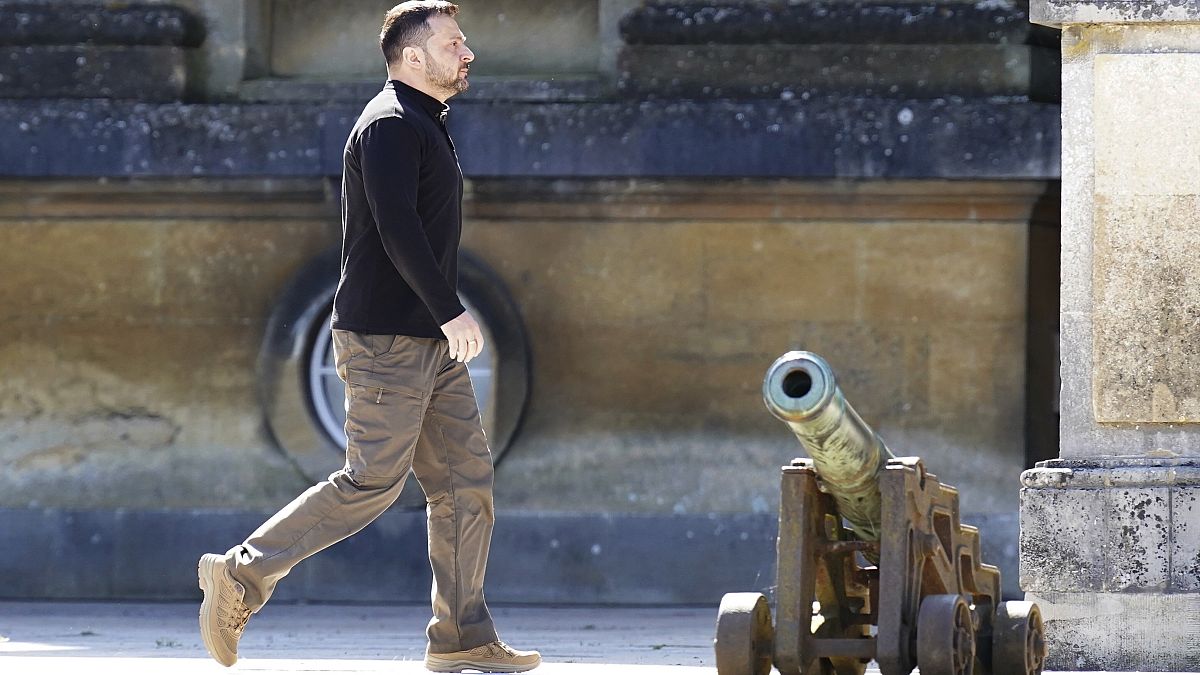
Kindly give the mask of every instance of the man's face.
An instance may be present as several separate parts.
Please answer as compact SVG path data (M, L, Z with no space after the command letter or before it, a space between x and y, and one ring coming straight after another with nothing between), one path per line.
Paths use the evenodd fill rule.
M427 42L424 51L426 58L425 74L431 86L451 96L467 90L469 86L467 79L469 65L474 59L474 54L466 45L466 39L455 20L448 16L439 14L429 18L428 23L433 32Z

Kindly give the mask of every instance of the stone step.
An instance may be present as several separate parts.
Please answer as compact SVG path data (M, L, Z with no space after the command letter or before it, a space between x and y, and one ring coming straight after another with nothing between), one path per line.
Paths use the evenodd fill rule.
M777 2L742 0L719 2L677 2L649 3L629 13L621 21L621 34L627 44L814 44L837 43L874 44L879 43L922 44L955 43L1021 44L1027 42L1033 32L1024 3L1003 1L970 3L947 1L936 2L888 1L882 2L837 0Z
M133 46L137 45L197 47L204 41L204 28L199 19L183 8L165 4L155 5L102 2L39 2L0 0L0 46L45 45L71 45L80 44Z
M984 45L823 44L817 45L633 45L624 47L619 55L620 90L627 95L662 98L795 98L803 100L821 95L848 94L892 98L1003 97L1027 97L1033 100L1055 101L1059 94L1058 53L1050 48L1000 44Z
M907 100L855 97L837 97L804 101L636 101L540 104L470 101L455 104L449 124L462 152L462 168L469 177L741 177L924 179L1049 179L1059 175L1059 106L1049 104L999 100ZM122 175L151 176L340 176L346 135L361 112L361 104L184 104L148 105L137 102L92 99L65 106L54 100L0 100L0 119L14 120L0 131L0 174L28 177Z
M53 46L0 46L0 98L105 98L160 102L178 101L182 98L186 82L185 50L179 47L165 46Z
M550 79L537 79L522 77L472 75L470 89L453 98L452 105L471 100L490 101L517 101L543 103L592 101L612 98L612 85L596 76L563 76ZM263 78L244 81L239 89L239 99L248 102L345 103L359 105L378 94L384 83L384 76L372 78L337 79L303 78Z

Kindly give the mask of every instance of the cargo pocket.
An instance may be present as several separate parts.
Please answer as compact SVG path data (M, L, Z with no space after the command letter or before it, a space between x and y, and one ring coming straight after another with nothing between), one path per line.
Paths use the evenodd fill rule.
M377 387L369 387L352 383L347 386L348 393L346 465L345 470L353 482L361 488L373 489L390 487L405 477L411 468L412 456L420 431L424 405L422 399Z
M349 333L347 338L349 357L341 375L346 384L360 386L364 391L358 392L362 397L377 404L382 404L390 395L423 400L432 384L427 372L428 368L421 350L406 349L407 339L402 336Z

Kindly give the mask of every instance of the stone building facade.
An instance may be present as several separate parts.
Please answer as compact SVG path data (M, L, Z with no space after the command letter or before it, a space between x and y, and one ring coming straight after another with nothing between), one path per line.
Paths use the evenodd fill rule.
M1020 470L1055 454L1058 120L1054 36L1036 32L1019 2L642 2L623 0L464 3L460 22L478 56L471 91L451 103L451 121L468 187L465 246L478 271L467 286L496 339L487 415L497 452L498 545L542 552L498 563L490 593L496 599L703 601L769 584L779 466L799 452L789 432L761 408L760 378L777 355L796 347L820 352L835 366L847 396L897 453L921 455L942 479L961 488L965 520L982 524L988 554L1003 565L1014 594ZM0 340L0 502L9 538L101 560L60 584L17 587L15 596L186 597L195 579L113 572L161 528L188 527L196 536L137 570L182 565L204 544L229 540L339 463L335 443L320 429L310 359L332 276L342 144L358 109L384 79L374 39L386 2L190 0L144 6L1 1L0 66L0 216L0 312L8 329ZM307 574L338 577L338 555L362 561L382 545L420 569L419 513L398 509L361 539L339 546ZM559 576L534 589L519 571L522 563L555 567ZM36 74L66 58L76 79L48 84ZM648 555L664 570L710 567L689 577L636 569ZM0 555L0 569L20 569L21 561Z

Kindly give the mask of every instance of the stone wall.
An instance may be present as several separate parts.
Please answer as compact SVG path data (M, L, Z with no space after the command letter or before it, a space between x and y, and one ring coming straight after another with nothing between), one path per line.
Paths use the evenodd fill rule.
M789 432L762 408L760 386L766 367L783 351L804 347L826 355L839 373L846 394L897 453L927 456L931 470L962 489L964 511L1011 513L1016 509L1017 474L1024 461L1023 420L1026 224L1041 185L1026 183L675 182L573 183L515 185L502 182L476 184L468 246L484 255L506 281L530 325L535 377L529 419L501 469L522 479L500 481L497 497L503 505L560 510L568 493L571 509L663 512L774 511L780 463L799 452Z
M779 353L797 347L822 352L833 363L851 400L899 454L921 454L943 479L960 487L967 513L1014 513L1018 473L1023 466L1026 229L1031 207L1043 187L1037 183L714 181L485 181L472 184L465 246L496 270L522 313L531 341L533 387L525 423L498 469L498 499L504 508L660 513L771 512L777 498L777 466L799 452L786 429L764 412L758 391L764 370ZM0 297L0 313L9 328L0 344L0 432L1 437L0 507L274 507L305 484L266 434L255 394L255 361L267 318L283 287L302 264L337 241L336 214L319 181L5 182L0 263L10 273Z
M336 238L336 219L319 181L206 182L0 182L0 264L6 271L0 294L0 315L6 328L0 340L0 461L0 498L5 506L127 507L260 506L288 501L305 482L264 433L256 396L254 361L274 297L296 268Z

